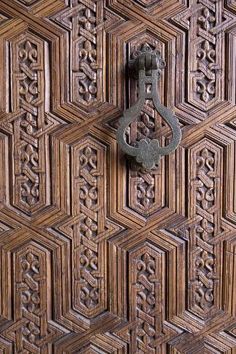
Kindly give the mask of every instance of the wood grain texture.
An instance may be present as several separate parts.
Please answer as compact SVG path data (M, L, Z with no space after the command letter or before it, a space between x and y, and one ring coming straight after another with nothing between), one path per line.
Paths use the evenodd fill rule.
M236 354L236 174L235 153L236 149L235 84L236 1L206 0L64 0L2 0L0 4L0 275L0 354L94 354L98 353L137 354ZM173 110L180 122L183 137L178 150L162 159L157 171L145 171L120 151L116 141L116 131L122 111L133 105L137 98L137 82L129 76L127 63L143 45L160 51L166 65L157 85L161 102ZM145 137L159 139L161 146L167 145L171 135L169 124L155 111L152 100L147 100L137 120L126 132L131 144Z

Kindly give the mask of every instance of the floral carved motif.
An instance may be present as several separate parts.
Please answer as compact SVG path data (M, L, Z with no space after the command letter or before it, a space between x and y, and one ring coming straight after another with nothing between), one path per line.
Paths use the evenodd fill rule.
M155 191L156 186L155 183L155 173L150 173L138 171L130 171L131 175L130 182L131 186L131 190L135 189L136 193L135 196L132 196L131 203L133 208L141 211L142 212L149 213L153 208L156 204L157 198ZM151 103L147 103L146 108L142 113L136 125L131 127L131 142L134 138L135 141L135 134L138 141L146 137L153 138L155 133L155 111Z

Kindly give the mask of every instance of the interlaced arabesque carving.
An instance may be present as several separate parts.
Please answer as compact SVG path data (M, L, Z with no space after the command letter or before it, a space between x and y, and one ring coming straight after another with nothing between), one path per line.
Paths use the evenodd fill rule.
M216 211L215 210L216 203L215 198L215 193L218 193L215 183L215 179L217 175L216 167L215 163L216 163L214 154L206 148L203 148L196 157L196 178L195 182L196 194L196 207L197 215L201 215L201 221L195 227L196 242L195 247L195 265L196 267L195 272L196 280L194 285L195 291L195 297L196 305L204 312L210 309L214 304L214 284L217 278L215 271L215 266L216 258L214 252L214 246L209 243L216 234L216 227L214 223L215 215Z
M0 4L0 86L0 327L0 352L5 354L116 353L144 354L233 353L236 347L235 300L235 222L235 121L234 104L235 82L235 6L233 1L205 0L176 1L140 0L2 0ZM161 102L174 111L181 124L183 139L176 152L162 159L157 171L148 172L129 161L118 148L115 136L117 125L109 124L118 120L125 108L131 107L137 98L137 82L128 81L125 68L132 56L144 46L159 51L167 66L160 76L158 89ZM157 138L163 147L171 138L170 130L155 110L152 101L147 98L140 115L126 130L130 145L145 138Z
M96 210L98 203L98 189L97 179L94 175L97 170L97 154L96 150L92 149L88 146L82 150L80 154L80 195L81 211L83 211L80 224L80 231L82 239L81 256L80 260L81 266L81 278L80 299L84 306L91 308L96 306L99 302L99 275L98 266L99 268L98 259L98 248L96 243L90 243L93 245L93 249L87 246L88 241L93 240L96 238L98 230L97 221L97 213L92 211L91 209Z
M13 57L16 61L14 64L14 79L18 84L18 97L13 98L17 100L16 107L22 110L22 114L13 122L14 128L15 154L18 158L14 161L15 165L15 176L18 195L15 196L16 204L24 210L29 212L43 200L42 189L39 182L43 182L44 175L43 160L44 149L43 144L43 138L40 134L42 129L43 111L43 104L44 94L42 90L43 84L43 78L41 74L43 58L42 47L32 41L25 39L20 42L13 50Z
M102 68L103 28L102 24L105 19L103 13L102 2L93 0L88 1L82 0L70 0L67 8L58 15L53 18L59 24L66 27L70 33L70 41L71 59L69 64L70 68L71 88L71 98L72 102L88 107L102 100Z

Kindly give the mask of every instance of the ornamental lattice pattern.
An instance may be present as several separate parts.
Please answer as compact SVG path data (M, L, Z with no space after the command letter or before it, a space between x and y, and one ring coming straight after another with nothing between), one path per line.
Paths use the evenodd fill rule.
M14 322L3 334L7 339L13 341L15 345L15 353L42 353L49 354L48 344L51 343L63 333L52 325L48 323L49 316L48 312L48 308L50 301L51 292L49 293L50 286L49 279L50 270L47 266L47 262L49 262L50 258L49 252L45 251L37 247L35 243L30 243L14 254L14 263L12 264L15 268L15 278L13 283L14 299Z
M208 110L224 99L224 75L221 74L225 69L225 36L224 32L235 20L231 15L224 10L224 2L212 0L194 0L190 2L189 8L176 16L174 20L188 30L188 74L185 81L188 85L188 101L198 108L205 111Z
M216 305L218 296L217 285L219 281L220 274L217 265L217 257L219 257L219 246L213 243L214 238L219 235L222 230L219 222L220 214L220 210L217 206L221 197L220 187L221 171L221 157L219 149L206 141L192 150L190 158L196 162L190 173L191 183L191 202L194 202L195 207L192 211L192 217L197 216L197 221L190 230L189 240L191 249L190 258L190 262L189 277L191 282L190 305L197 314L201 316L206 316L211 309Z
M136 309L135 307L137 324L136 330L132 334L135 338L130 342L135 342L136 347L136 351L155 353L154 345L156 337L161 334L158 330L157 324L159 321L157 313L158 311L157 307L158 299L161 296L160 287L157 282L160 278L160 273L161 267L160 256L146 252L138 257L136 265L136 275L134 291L132 294L132 299L135 295L136 305Z
M105 19L103 14L104 10L102 1L88 0L70 0L67 8L52 18L56 22L67 29L70 33L69 54L71 52L69 66L71 85L71 91L69 100L78 105L85 107L86 109L102 101L102 93L103 83L102 79L103 67L103 28Z
M9 190L10 194L9 199L11 204L28 216L32 217L42 208L50 205L51 201L51 195L50 191L51 181L51 176L49 152L49 140L48 135L62 120L49 113L50 105L50 95L49 91L50 83L50 68L48 47L48 43L29 30L18 35L9 41L10 47L10 61L9 78L7 78L6 91L9 98L9 107L7 108L11 113L11 118L1 120L1 128L10 135L12 143L9 149L11 166L10 171Z
M13 147L13 157L12 161L13 169L13 204L27 214L30 215L40 207L46 203L45 185L47 180L46 159L46 151L47 142L44 133L46 126L44 100L45 102L44 83L44 44L42 40L29 33L24 33L12 44L12 68L11 78L14 95L12 97L12 108L13 112L20 112L12 122L13 138L14 142Z
M166 287L166 279L163 270L165 259L164 251L157 248L153 249L151 243L147 242L130 253L129 262L129 297L130 307L129 316L130 324L121 331L127 331L125 337L129 343L129 349L131 353L145 353L156 354L159 349L166 351L166 344L168 340L177 336L178 332L175 327L170 325L166 319L164 295ZM122 334L118 332L118 337Z
M81 240L79 282L78 287L78 291L80 303L87 311L95 308L100 305L102 297L102 292L104 292L104 274L102 274L102 266L101 251L98 244L95 242L99 232L102 231L99 227L100 219L101 215L98 209L99 209L99 192L101 188L102 179L97 176L104 174L102 172L103 168L102 163L104 162L98 159L98 150L88 146L79 151L80 173L79 185L80 209L81 213L79 231Z
M109 354L213 354L234 353L236 346L235 306L236 254L236 175L235 155L236 145L235 90L236 0L1 0L0 5L0 301L0 354ZM179 120L183 134L181 143L174 153L163 158L157 171L145 171L125 156L117 145L116 124L124 111L137 100L137 82L129 76L128 62L137 50L146 45L159 51L167 64L158 81L158 91L161 103L170 108ZM127 138L131 144L143 138L157 138L164 147L171 138L171 131L154 109L151 100L147 100L137 121L127 129Z
M74 255L74 262L76 271L74 273L74 296L75 302L74 306L79 312L88 317L92 317L106 309L107 303L106 264L106 257L104 257L107 251L107 237L112 235L120 228L106 219L106 177L105 173L106 169L105 146L94 139L89 137L80 142L73 155L74 167L74 178L72 182L73 198L75 220L72 220L75 244Z

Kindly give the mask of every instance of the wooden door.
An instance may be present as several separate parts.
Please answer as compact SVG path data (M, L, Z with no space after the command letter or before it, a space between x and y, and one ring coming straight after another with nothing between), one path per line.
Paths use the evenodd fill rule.
M0 293L0 354L78 354L113 353L184 354L236 353L236 242L235 153L236 131L235 87L236 1L230 0L0 0L0 107L0 254L1 258ZM147 45L160 52L167 65L160 76L159 91L161 102L174 111L180 123L183 137L177 150L161 160L158 169L146 172L132 160L125 157L117 145L116 130L123 111L134 103L137 93L136 83L128 75L127 64L136 51ZM156 134L164 145L170 135L168 127L150 103L146 102L138 123L131 126L128 133L131 138Z

